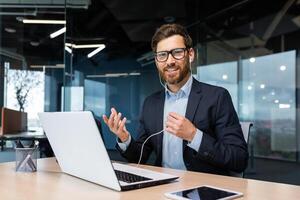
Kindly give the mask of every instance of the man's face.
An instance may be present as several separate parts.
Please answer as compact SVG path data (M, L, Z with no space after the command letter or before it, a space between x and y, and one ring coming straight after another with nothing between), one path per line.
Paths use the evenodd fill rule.
M172 56L171 52L168 56L167 60L163 62L158 62L160 61L156 60L156 65L158 69L159 73L163 80L164 81L169 85L177 84L184 80L189 74L190 73L189 66L189 59L193 59L194 53L192 49L188 49L190 50L184 50L184 57L181 59L176 59ZM183 37L179 35L175 35L168 38L164 39L159 42L158 41L156 52L169 51L179 48L186 48Z

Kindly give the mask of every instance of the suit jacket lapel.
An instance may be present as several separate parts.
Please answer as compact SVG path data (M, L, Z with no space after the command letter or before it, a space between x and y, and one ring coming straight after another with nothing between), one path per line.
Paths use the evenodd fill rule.
M200 101L202 97L201 89L201 85L200 84L197 80L193 79L192 87L190 93L188 100L186 112L185 117L192 122L194 121L194 117L198 107ZM184 140L183 143L183 147L186 146L187 142L187 141Z
M164 108L165 96L165 92L163 91L157 95L156 103L154 108L155 112L155 116L154 117L156 121L156 125L155 130L158 131L162 130L163 128L163 124ZM157 161L159 164L162 162L162 152L163 138L163 134L159 134L157 137L157 150L158 154Z

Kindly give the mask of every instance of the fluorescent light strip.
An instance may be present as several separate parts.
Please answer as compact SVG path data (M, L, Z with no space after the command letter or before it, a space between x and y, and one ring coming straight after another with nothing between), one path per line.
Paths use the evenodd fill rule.
M138 76L142 74L138 72L131 72L133 73L129 73L129 75L134 76Z
M129 74L127 73L106 73L108 74L104 74L108 77L115 77L122 76L126 76Z
M60 29L59 30L54 32L51 34L50 33L50 38L52 38L52 39L66 32L66 27L64 27Z
M124 76L128 76L128 73L106 73L108 74L94 75L88 75L85 77L90 78L96 78L111 77L117 77Z
M111 78L123 76L135 76L140 75L142 74L137 72L133 72L131 73L110 73L104 74L92 75L88 75L85 77L90 78Z
M90 44L86 45L73 45L73 48L97 48L103 46L103 44ZM105 48L105 47L106 46L102 47Z
M72 54L72 49L67 46L65 46L65 50L71 54Z
M103 43L102 45L88 54L87 57L90 58L105 48L105 46Z
M66 24L66 21L64 20L43 20L27 19L23 19L22 22L26 24Z
M104 44L92 44L78 45L69 43L65 43L65 46L71 47L76 49L85 48L97 48L102 46Z
M65 65L63 64L59 64L55 65L30 65L30 68L57 68L61 69L64 68Z
M287 109L291 107L291 105L289 104L279 104L279 108L283 109Z

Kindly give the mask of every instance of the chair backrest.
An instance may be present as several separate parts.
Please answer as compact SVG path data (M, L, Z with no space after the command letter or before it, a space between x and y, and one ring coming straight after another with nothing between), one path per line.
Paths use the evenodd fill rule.
M252 122L240 122L240 123L242 130L244 138L246 142L247 143L248 143L249 137L250 128L254 125L253 124Z
M253 125L253 123L251 122L240 122L241 127L243 134L245 140L248 145L249 137L250 129ZM230 172L231 177L232 176L239 177L244 177L244 173L242 172L243 173Z

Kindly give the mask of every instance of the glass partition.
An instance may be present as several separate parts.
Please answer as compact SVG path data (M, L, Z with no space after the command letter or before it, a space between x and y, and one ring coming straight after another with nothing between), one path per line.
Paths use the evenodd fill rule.
M232 98L233 103L236 110L238 110L238 62L228 62L224 63L221 63L208 65L204 65L199 67L197 67L197 78L199 81L207 83L213 85L220 86L226 88L229 92Z
M240 109L240 118L252 121L255 123L255 131L252 132L253 140L255 147L255 154L261 156L279 159L296 160L297 147L296 138L296 75L296 51L288 51L290 52L279 53L260 57L256 57L254 62L246 58L242 63L243 71L241 79L242 81L241 88L243 101L241 102Z
M288 51L290 52L279 53L266 56L256 57L251 59L243 59L238 71L238 62L229 62L197 67L197 76L200 81L226 88L231 94L235 108L241 121L249 121L254 123L254 127L251 132L251 142L254 147L254 152L256 156L295 161L297 153L296 120L296 97L295 93L296 89L296 81L295 77L296 71L296 51Z

